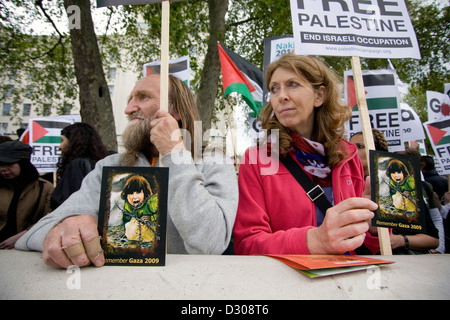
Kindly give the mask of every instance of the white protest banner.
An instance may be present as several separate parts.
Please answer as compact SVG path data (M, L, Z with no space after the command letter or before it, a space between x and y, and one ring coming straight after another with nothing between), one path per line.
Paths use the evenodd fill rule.
M28 127L29 131L29 144L33 149L33 153L31 157L31 163L35 166L39 173L54 172L57 170L58 159L61 154L58 148L61 142L61 130L65 127L73 123L72 121L52 118L30 118Z
M450 118L450 97L443 93L432 91L426 91L428 110L428 121L435 120L440 120Z
M264 47L263 70L264 75L266 69L269 64L277 60L285 54L291 53L295 53L294 43L294 39L292 35L286 35L282 36L279 36L267 38L264 39ZM269 98L269 93L265 85L263 85L263 106L267 105Z
M448 96L450 97L450 83L446 83L444 86L444 93Z
M439 160L436 156L433 156L433 158L435 166L435 170L437 171L438 175L445 175L443 171L442 166Z
M296 53L304 55L343 56L353 56L373 58L413 58L420 59L420 52L417 40L404 0L393 0L389 1L379 0L290 0Z
M402 124L402 139L405 141L413 141L424 140L426 137L423 127L422 122L419 117L415 110L411 108L408 104L404 103L400 103L401 114Z
M189 86L190 84L190 77L191 71L189 62L189 56L183 56L177 59L169 60L169 74L176 76L178 78L184 82ZM153 72L160 73L160 69L161 61L156 61L152 62L143 64L143 75L144 77Z
M442 174L446 175L450 174L450 117L449 119L439 120L432 120L424 123L424 127L427 133L433 148L435 156L439 163L442 169Z
M372 70L362 72L363 80L370 120L371 127L380 130L384 135L388 143L390 152L400 151L404 150L402 131L402 119L400 107L400 99L394 70ZM359 107L356 100L355 93L355 88L352 71L344 71L344 81L346 101L352 109L352 116L350 120L347 124L347 132L349 137L355 133L363 131L360 121Z
M282 55L290 53L294 53L295 51L294 43L294 39L292 35L285 35L283 36L279 36L267 38L264 39L264 69L272 62L278 60Z

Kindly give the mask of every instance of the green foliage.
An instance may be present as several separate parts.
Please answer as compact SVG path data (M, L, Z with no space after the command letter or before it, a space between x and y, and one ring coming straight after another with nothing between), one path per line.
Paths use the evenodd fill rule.
M264 43L264 38L283 35L288 35L292 34L292 21L289 2L288 0L283 1L263 0L232 0L227 17L227 22L228 28L226 36L226 44L229 48L238 53L253 63L262 70L263 65Z
M170 59L177 58L184 55L190 55L190 66L194 74L194 79L190 82L194 89L198 88L201 72L203 65L202 60L206 53L205 42L206 44L209 34L209 20L207 2L199 0L190 0L192 1L175 2L170 4ZM120 23L124 26L120 31L121 34L116 35L120 42L120 48L127 51L127 56L122 58L138 72L142 72L142 64L153 61L160 60L161 12L161 4L150 4L139 6L122 6L115 9L115 13L120 16Z
M450 68L449 53L450 45L449 41L450 37L450 7L439 8L436 0L431 4L425 5L420 1L407 1L408 8L412 22L414 26L421 53L421 60L412 59L392 60L401 79L410 84L409 92L404 99L418 114L423 124L428 121L428 109L427 104L426 91L431 91L444 92L444 84L450 82L450 77L449 66ZM434 153L427 138L426 143L429 154Z
M0 44L0 73L2 80L0 90L3 100L7 94L12 101L11 112L11 119L20 124L19 107L25 99L32 101L37 110L42 114L46 105L52 105L60 113L64 113L64 107L72 105L78 94L72 63L72 57L70 47L70 38L63 34L59 33L55 30L51 35L37 35L32 28L34 20L45 18L42 8L32 2L15 0L16 1L6 1L0 4ZM61 14L62 6L53 6L45 8L47 15L56 15ZM60 105L55 105L54 100L60 101ZM27 81L28 85L24 86L23 81ZM53 27L48 22L49 28Z

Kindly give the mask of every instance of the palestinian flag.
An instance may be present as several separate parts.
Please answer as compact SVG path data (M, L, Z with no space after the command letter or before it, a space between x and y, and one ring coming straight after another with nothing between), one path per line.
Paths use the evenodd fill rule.
M432 143L435 145L433 146L439 146L443 145L450 144L450 119L449 119L441 121L424 123L424 126Z
M253 111L252 116L256 118L262 108L263 88L263 73L254 65L237 54L218 43L220 62L221 62L224 97L233 92L241 94L248 105Z
M30 130L29 135L29 144L44 143L50 143L57 144L61 143L61 130L67 126L71 124L66 121L60 121L45 119L30 119L29 126Z
M19 138L19 141L23 142L27 144L29 144L29 129L27 128L22 134Z
M363 80L368 110L394 109L398 108L399 94L398 88L395 79L395 73L388 70L382 70L383 74L379 72L375 73L370 71L363 74ZM347 103L351 107L353 111L357 111L358 109L356 98L355 87L353 76L350 72L346 72Z

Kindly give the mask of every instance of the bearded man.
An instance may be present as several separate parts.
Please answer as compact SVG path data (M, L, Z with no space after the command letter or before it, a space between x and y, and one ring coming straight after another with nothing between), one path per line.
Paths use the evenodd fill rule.
M218 162L194 160L193 151L195 131L194 123L198 118L198 113L194 98L188 87L180 80L173 76L169 76L169 101L168 112L160 109L160 75L152 74L137 81L130 95L125 111L130 121L122 137L126 152L112 155L98 162L94 170L85 178L79 191L75 193L53 212L41 220L16 242L16 249L42 251L42 256L45 263L58 268L66 268L71 265L84 266L92 264L98 267L104 265L104 257L99 242L97 226L103 166L137 166L141 167L158 165L158 157L162 166L169 168L168 214L167 225L167 253L221 254L227 247L230 241L236 213L238 198L238 191L236 175L233 165L225 161ZM187 139L182 133L189 133L191 139Z

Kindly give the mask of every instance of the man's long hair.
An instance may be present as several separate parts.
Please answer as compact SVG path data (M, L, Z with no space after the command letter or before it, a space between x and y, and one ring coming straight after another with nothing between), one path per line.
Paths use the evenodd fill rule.
M199 115L193 94L184 82L176 77L169 74L169 113L173 114L175 113L180 116L179 127L187 131L191 135L190 140L190 146L186 145L186 148L190 148L192 156L194 154L194 140L195 134L202 134L195 132L195 121L199 120ZM141 152L148 157L150 150L155 147L151 143L149 138L150 130L151 129L148 123L149 119L146 121L141 121L139 125L144 126L140 129L148 134L148 139L146 138L133 150L131 150L125 145L127 149L122 156L121 165L128 166L133 166L137 160L137 153ZM136 141L137 137L133 137L132 140ZM184 139L186 144L189 139ZM125 139L125 131L123 136Z

